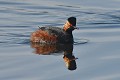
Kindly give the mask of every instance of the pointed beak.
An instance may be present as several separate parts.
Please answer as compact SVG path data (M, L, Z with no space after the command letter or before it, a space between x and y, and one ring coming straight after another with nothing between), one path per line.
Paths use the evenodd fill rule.
M78 58L74 58L69 61L75 60L79 59Z
M78 27L74 26L72 27L75 29L80 29Z

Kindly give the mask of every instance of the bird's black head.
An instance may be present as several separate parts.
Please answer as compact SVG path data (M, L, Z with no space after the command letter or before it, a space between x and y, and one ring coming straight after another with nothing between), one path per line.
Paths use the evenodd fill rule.
M69 17L64 25L63 30L69 32L66 30L73 31L75 29L77 29L76 24L76 18L74 17Z
M69 17L68 19L69 23L73 26L76 26L76 18L74 17Z

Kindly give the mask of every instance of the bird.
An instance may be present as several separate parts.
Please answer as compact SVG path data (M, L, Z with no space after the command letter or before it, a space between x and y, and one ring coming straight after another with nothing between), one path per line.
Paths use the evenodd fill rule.
M36 43L47 44L58 44L56 43L63 44L70 44L68 43L73 44L74 42L72 31L79 28L76 27L76 17L69 17L66 21L64 25L63 24L63 28L58 27L44 26L46 27L42 26L44 27L39 27L39 29L31 33L30 40L32 43Z

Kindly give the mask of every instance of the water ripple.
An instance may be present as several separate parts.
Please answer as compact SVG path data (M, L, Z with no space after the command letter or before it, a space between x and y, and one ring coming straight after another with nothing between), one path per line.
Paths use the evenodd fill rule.
M116 79L120 80L117 73L120 73L119 69L120 65L118 64L119 62L119 57L115 56L119 56L120 49L119 50L120 44L120 36L119 38L120 30L120 5L118 1L119 0L102 0L104 1L98 0L78 0L74 1L70 0L0 0L0 53L0 80L16 80L18 79L27 80L31 79L36 80L34 79L41 80L57 80L55 79L61 80L78 79L85 80L110 79L114 80ZM77 70L71 73L70 71L66 71L66 69L62 64L64 63L61 56L63 55L54 57L55 56L44 56L40 55L38 56L32 53L33 50L30 47L30 34L38 28L37 26L46 26L46 25L62 27L66 20L69 16L73 16L77 17L77 27L81 28L80 29L73 32L74 38L75 43L73 52L80 59L76 60L78 61L78 66ZM86 43L89 41L88 45L83 43ZM109 77L113 74L116 74L111 77ZM77 45L79 44L84 44L84 45ZM56 75L56 72L58 72L58 75ZM92 74L88 73L92 71ZM105 4L108 2L110 4ZM45 49L47 48L43 48L43 50ZM67 48L68 50L71 48ZM103 76L107 76L107 78L105 77ZM48 47L51 48L53 47ZM32 56L27 56L30 55Z
M5 1L0 1L0 5L27 5L27 3L17 2Z

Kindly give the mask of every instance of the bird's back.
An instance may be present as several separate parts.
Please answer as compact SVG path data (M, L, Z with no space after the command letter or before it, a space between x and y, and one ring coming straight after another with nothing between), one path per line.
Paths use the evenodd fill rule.
M63 31L64 30L58 27L40 27L37 31L33 32L31 36L31 40L32 42L45 43L51 44L58 43L65 43L66 35L67 34Z

